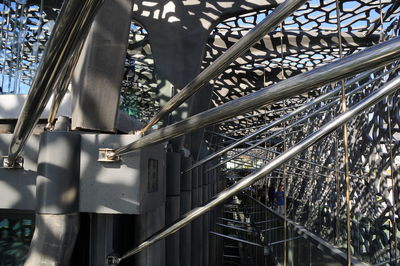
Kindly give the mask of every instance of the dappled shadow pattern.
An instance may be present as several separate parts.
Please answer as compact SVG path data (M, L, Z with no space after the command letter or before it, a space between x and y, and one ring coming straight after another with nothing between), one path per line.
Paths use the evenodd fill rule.
M309 1L285 20L281 27L276 28L272 33L268 34L245 53L214 81L214 89L212 101L213 106L217 106L282 80L310 70L335 60L339 58L339 43L337 33L336 1L330 0L322 1ZM343 48L344 54L354 53L364 48L378 43L380 35L378 31L367 33L379 18L381 7L379 1L372 0L364 1L345 0L340 2L341 24ZM272 12L272 8L267 8L260 11L234 16L219 23L213 30L209 39L203 63L203 68L209 65L235 43L268 14ZM251 120L238 117L237 124L241 124L241 128L256 123L254 115L258 114L258 121L270 121L281 114L265 116L262 110L254 110ZM225 123L219 128L223 132L235 131L237 125L230 123ZM304 102L293 98L285 101L285 107L295 107ZM394 5L391 0L382 1L382 8L385 10ZM396 9L388 16L387 21L396 16L400 11ZM280 110L283 106L283 101L274 107ZM304 95L305 99L314 95Z

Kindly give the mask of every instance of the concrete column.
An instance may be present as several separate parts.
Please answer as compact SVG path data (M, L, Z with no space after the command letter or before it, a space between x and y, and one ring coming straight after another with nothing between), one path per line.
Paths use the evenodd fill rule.
M217 266L222 265L223 257L222 258L223 250L223 239L215 236L210 236L210 247L211 245L210 252L210 259L211 257L210 264L212 266ZM211 176L211 178L213 185L212 194L213 196L220 191L222 187L222 183L219 179L217 175L217 170L213 170L209 172ZM222 231L220 227L215 226L215 222L218 221L218 217L223 217L222 207L220 206L219 206L214 209L212 213L213 217L212 222L212 226L211 230L217 232L221 232L222 234Z
M148 212L146 224L148 227L147 231L148 233L148 237L153 234L162 229L165 225L165 206L164 204L149 213ZM166 266L165 255L165 241L161 240L148 248L147 255L147 262L146 266Z
M181 169L181 153L168 152L166 156L166 181L167 185L166 198L166 225L171 224L175 221L180 217L180 201L181 179L180 173ZM179 254L180 254L179 236L180 232L179 231L174 234L166 238L166 266L179 266L180 264Z
M202 235L202 225L203 217L200 217L192 222L192 246L191 244L192 252L192 259L191 266L202 266L202 250L203 246ZM202 193L200 185L201 183L199 175L198 168L192 169L192 208L200 207L202 203Z
M114 215L106 214L90 214L90 243L89 266L106 266L105 258L114 252L114 227L116 223Z
M169 196L178 196L180 195L181 187L181 154L179 153L171 152L167 152L166 157L166 188L167 186L166 195Z
M136 238L135 239L135 245L137 245L156 232L162 229L165 225L165 205L161 204L160 206L143 214L136 216L132 225L134 228L134 233L132 237ZM130 265L157 266L162 266L166 265L165 258L165 242L166 241L162 240L147 248L141 252L133 256L133 258L126 262Z
M181 176L181 186L180 207L180 214L183 215L192 209L192 173L191 171L182 175ZM191 231L192 224L187 225L187 226L180 230L180 265L182 266L191 265L191 247L192 241L191 243L192 236ZM181 164L181 169L186 169L192 165L192 159L189 157L182 157Z
M203 216L203 264L204 266L208 266L209 264L209 241L210 221L210 211ZM202 166L200 169L200 174L202 178L203 183L203 187L202 191L203 195L203 205L209 201L209 193L208 195L209 189L208 174L204 172L204 168Z

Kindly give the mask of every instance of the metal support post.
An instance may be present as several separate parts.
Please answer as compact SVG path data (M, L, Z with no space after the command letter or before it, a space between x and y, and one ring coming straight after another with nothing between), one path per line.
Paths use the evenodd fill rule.
M80 147L81 135L69 132L56 131L58 132L46 132L41 135L38 163L38 175L36 183L36 221L35 230L27 260L26 259L25 266L47 265L69 265L69 263L79 229L79 190L80 168Z
M181 165L181 154L173 152L168 152L166 158L167 159L166 168L167 174L166 179L167 183L166 202L166 209L165 213L166 217L166 224L171 224L180 217L180 189L181 179L180 175ZM166 238L166 266L180 266L180 234L176 234Z
M180 205L180 214L181 216L192 209L192 173L180 174L181 183L180 190L181 188ZM180 231L180 265L191 265L191 255L192 231L191 229L192 225L189 225ZM188 167L192 164L192 157L181 157L181 168Z

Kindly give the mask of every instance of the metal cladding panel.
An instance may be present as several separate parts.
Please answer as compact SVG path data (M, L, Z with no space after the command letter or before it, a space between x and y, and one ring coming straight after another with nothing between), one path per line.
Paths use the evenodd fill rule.
M203 167L199 167L199 175L203 183L201 184L206 185L210 184L209 183L209 181L207 173L206 174Z
M192 208L198 207L199 205L199 188L196 188L192 190L191 204Z
M139 245L143 241L158 231L165 226L165 204L163 204L152 210L133 217L132 227L134 231L133 238L134 245ZM150 247L135 255L130 259L126 261L127 265L134 265L157 266L165 266L165 241L163 240L156 243Z
M210 247L210 236L209 232L211 231L210 228L211 221L210 214L211 213L206 213L203 217L203 257L203 264L201 265L205 266L209 265Z
M162 205L147 214L147 218L148 218L146 226L147 226L148 237L154 234L165 226L165 205ZM161 240L150 247L145 251L147 254L147 261L146 266L165 266L165 240Z
M208 202L209 198L208 192L209 190L209 185L204 185L202 188L202 204L206 204L204 203Z
M191 265L194 266L203 266L203 218L199 217L192 222L191 232L192 234L191 241Z

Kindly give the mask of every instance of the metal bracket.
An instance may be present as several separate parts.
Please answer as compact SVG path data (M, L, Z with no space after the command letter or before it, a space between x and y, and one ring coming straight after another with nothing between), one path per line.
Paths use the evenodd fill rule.
M108 257L107 255L106 261L106 265L109 266L116 266L120 263L121 259L114 255L109 255Z
M98 159L99 162L116 162L120 161L120 156L117 156L115 153L114 149L108 148L99 148Z
M24 158L21 156L17 156L13 164L11 164L8 160L8 156L1 156L1 161L0 168L11 169L22 169L23 167L24 162Z

